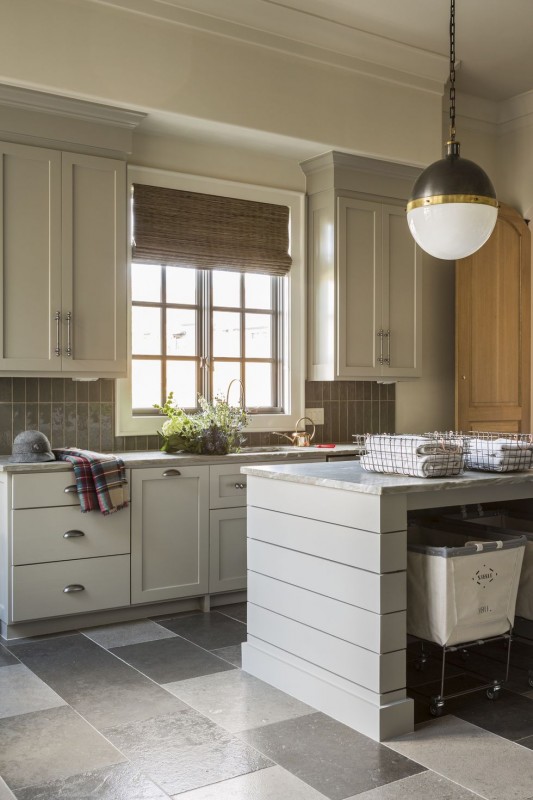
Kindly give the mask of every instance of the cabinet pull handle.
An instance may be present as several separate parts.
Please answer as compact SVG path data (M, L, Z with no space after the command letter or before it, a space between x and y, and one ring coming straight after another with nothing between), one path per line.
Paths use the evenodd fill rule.
M66 316L67 328L67 342L66 353L67 357L72 357L72 344L71 329L72 313L69 311Z
M63 534L63 538L66 539L77 538L85 536L85 532L78 530L69 530Z
M56 357L60 357L61 353L60 342L60 323L61 315L60 311L56 311L55 316L54 314L54 319L56 323L56 342L55 353Z
M387 339L387 355L384 360L384 363L388 365L389 367L391 364L391 331L387 330L384 334Z
M67 494L73 494L77 493L77 486L75 485L70 485L66 487L65 486L64 493Z
M63 593L71 593L80 592L85 590L84 586L80 584L71 584L66 586L63 590Z
M235 483L235 488L238 489L244 489L246 488L246 484L244 483Z
M170 469L163 472L162 477L174 477L181 476L181 472L179 470L175 469Z
M380 329L377 333L378 338L379 336L380 342L380 355L377 360L380 365L383 365L384 361L383 354L383 339L384 333L383 329Z

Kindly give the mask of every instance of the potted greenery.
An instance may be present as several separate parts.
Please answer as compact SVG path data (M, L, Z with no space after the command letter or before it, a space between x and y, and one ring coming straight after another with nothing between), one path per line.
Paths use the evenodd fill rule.
M199 394L200 411L189 415L182 409L173 405L173 393L170 392L164 406L154 405L167 418L158 434L162 442L161 451L171 453L182 451L199 454L223 455L232 452L238 452L245 439L242 432L248 421L245 409L240 406L232 406L221 397L217 397L211 403Z

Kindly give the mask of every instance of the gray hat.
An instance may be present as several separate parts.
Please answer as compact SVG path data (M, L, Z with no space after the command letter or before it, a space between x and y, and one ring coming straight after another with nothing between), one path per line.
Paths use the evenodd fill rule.
M39 431L29 430L17 435L13 443L12 454L9 460L13 462L46 462L55 460L55 456L51 450L51 446L49 441L45 435Z

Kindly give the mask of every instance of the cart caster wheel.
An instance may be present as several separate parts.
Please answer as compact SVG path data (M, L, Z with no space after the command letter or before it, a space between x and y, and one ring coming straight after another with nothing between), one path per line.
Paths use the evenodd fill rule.
M414 662L414 666L415 670L421 672L425 671L427 663L425 659L423 660L421 659Z
M442 715L444 708L444 702L439 700L433 699L430 704L429 710L431 715L435 717L438 717Z
M497 686L489 688L486 691L486 695L488 699L495 701L499 699L500 697L501 687Z
M533 687L533 674L530 674L528 677L528 685L531 687Z
M468 650L466 649L462 649L460 652L462 659L465 661L469 658L470 654Z

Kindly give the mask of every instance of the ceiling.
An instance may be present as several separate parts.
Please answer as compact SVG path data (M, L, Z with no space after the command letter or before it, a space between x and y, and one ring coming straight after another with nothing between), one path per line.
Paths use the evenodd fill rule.
M217 20L231 23L240 38L257 41L257 31L282 38L288 50L292 41L354 56L360 46L365 48L364 58L379 63L382 51L395 47L406 55L408 51L439 55L442 71L442 57L448 57L449 0L96 0L105 3L156 16L168 17L169 13L194 13L188 20L189 24L212 29ZM533 0L456 0L456 55L460 65L456 83L458 91L493 101L502 101L533 89Z

